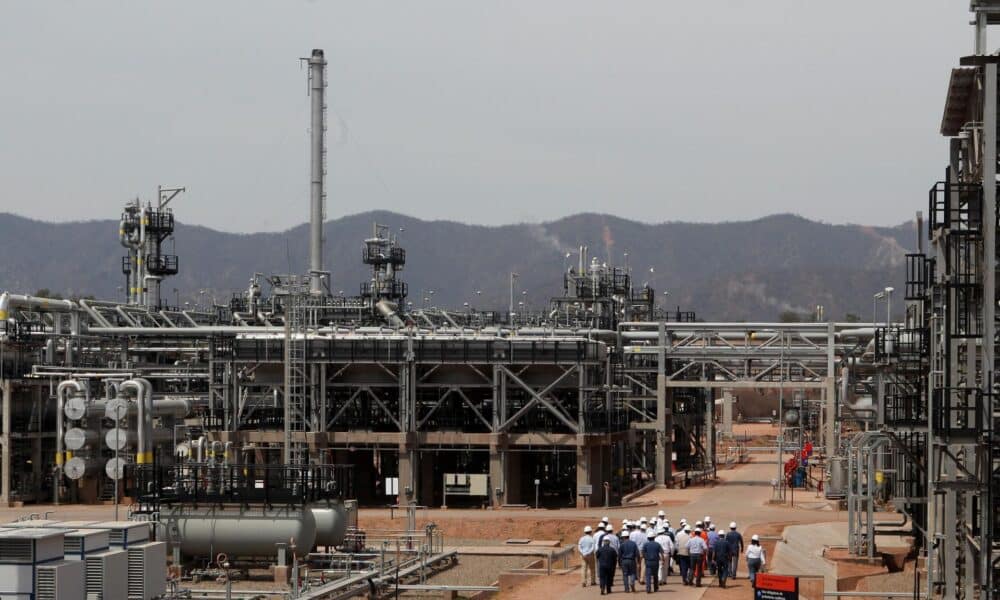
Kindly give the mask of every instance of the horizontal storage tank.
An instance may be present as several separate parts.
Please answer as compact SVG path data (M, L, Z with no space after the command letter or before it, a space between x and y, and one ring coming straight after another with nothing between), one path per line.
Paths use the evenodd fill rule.
M84 477L94 475L98 473L100 468L97 462L83 457L73 457L65 462L63 469L65 476L72 480L78 480Z
M167 542L171 548L178 547L183 556L215 557L221 552L233 557L268 557L277 555L277 543L288 543L293 539L300 554L312 550L316 541L316 521L312 510L297 507L265 508L221 507L184 507L163 508L160 517L160 523L157 527L157 539Z
M343 504L338 502L332 502L328 505L314 505L309 507L313 514L316 526L315 546L333 547L340 546L344 541L348 525L347 513Z
M64 434L64 443L67 450L76 451L83 449L85 446L93 444L98 440L98 435L96 431L74 427L66 430Z

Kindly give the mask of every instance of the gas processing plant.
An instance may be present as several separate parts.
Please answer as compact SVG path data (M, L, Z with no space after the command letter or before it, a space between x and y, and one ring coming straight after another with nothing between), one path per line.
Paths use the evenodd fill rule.
M125 203L118 232L127 301L57 300L8 291L0 295L2 380L2 503L73 504L123 500L121 520L100 524L37 519L0 526L0 555L33 547L17 567L41 574L46 560L81 553L89 578L118 559L127 565L129 598L170 594L163 584L140 590L150 564L171 566L172 573L197 573L223 553L231 563L291 566L294 561L368 560L356 576L311 583L309 597L340 597L452 558L440 550L440 530L408 528L408 553L393 575L371 558L378 546L357 524L358 506L435 507L615 507L629 494L653 487L681 487L713 480L731 445L735 398L745 390L771 391L781 399L779 453L815 442L824 472L822 493L848 510L850 553L872 558L888 525L875 514L893 510L924 564L921 598L1000 598L1000 547L995 530L1000 508L1000 428L997 385L997 96L999 56L985 54L987 26L1000 22L1000 2L975 1L975 51L952 70L940 128L948 150L938 182L930 174L925 226L918 215L917 252L907 255L904 320L867 323L730 323L698 320L694 312L668 311L656 304L654 289L635 285L630 269L598 262L583 246L563 276L563 292L544 313L494 312L408 307L405 249L385 224L359 234L359 258L371 271L356 297L330 294L324 256L326 63L322 49L307 58L311 104L310 259L304 273L248 274L249 287L208 310L187 310L164 303L161 283L181 269L185 258L167 254L184 188L158 188L154 198ZM775 501L784 498L795 464L774 483ZM879 291L888 304L893 289Z

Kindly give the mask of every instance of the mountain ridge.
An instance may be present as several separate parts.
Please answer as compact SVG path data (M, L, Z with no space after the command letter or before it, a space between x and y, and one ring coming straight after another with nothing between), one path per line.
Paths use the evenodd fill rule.
M367 274L360 260L361 241L370 234L372 222L388 225L399 234L409 260L401 277L409 283L411 302L460 307L466 302L480 309L503 309L508 303L508 272L518 272L518 294L532 309L543 309L549 297L560 294L562 269L577 262L576 250L584 244L599 261L631 266L636 285L647 282L658 291L658 301L696 312L707 320L774 320L784 311L809 312L822 303L828 317L840 319L848 313L867 318L870 294L888 285L902 289L904 256L916 244L914 221L892 227L823 223L785 212L748 221L643 223L600 213L581 213L546 222L499 225L472 225L450 220L425 220L388 211L374 210L326 221L324 261L333 272L331 291L354 295ZM66 294L120 297L118 287L123 286L116 219L52 223L0 212L0 290L32 292L43 287ZM223 302L231 291L243 290L253 273L304 272L306 263L308 227L305 223L280 232L231 233L177 221L175 249L168 242L165 252L179 254L181 274L164 282L162 291L167 302L197 301L198 290L207 290Z

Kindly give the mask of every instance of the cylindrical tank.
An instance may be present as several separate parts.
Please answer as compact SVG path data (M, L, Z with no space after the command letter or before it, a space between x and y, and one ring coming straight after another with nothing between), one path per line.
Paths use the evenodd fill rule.
M829 480L825 492L826 498L841 498L845 497L848 483L848 468L847 459L842 456L832 456L829 462Z
M74 457L65 462L63 469L66 477L72 480L78 480L86 476L94 475L99 470L95 463L93 463L82 457Z
M134 431L130 431L120 427L116 427L108 430L105 435L105 443L109 449L123 451L130 443L135 444L136 435Z
M100 416L106 411L105 401L99 400L88 403L84 397L74 397L67 398L64 404L64 413L66 417L71 420L78 420L88 416Z
M113 480L123 478L126 461L121 458L110 458L105 464L105 472L108 477Z
M191 413L194 398L162 398L153 400L153 417L161 417L183 418ZM135 416L138 411L136 404L123 398L117 398L107 401L105 408L105 417L114 420L119 420L128 416Z
M784 415L785 424L789 426L793 426L797 424L799 420L799 411L796 409L787 409Z
M64 440L65 448L72 451L77 451L83 448L88 444L92 444L98 440L98 434L91 430L74 427L66 430L64 434Z
M300 555L313 549L316 539L316 521L312 510L286 507L273 509L232 507L198 507L184 506L162 512L157 531L158 539L165 541L172 547L178 547L183 556L213 557L222 552L234 557L264 557L277 555L276 544L294 542Z
M115 398L107 401L105 408L105 414L106 418L117 421L126 417L129 413L129 402L123 398Z
M316 525L316 546L340 546L344 541L348 525L346 513L343 504L338 502L327 505L315 505L309 507L313 514Z
M109 449L123 451L130 445L135 446L137 439L137 435L135 431L119 427L115 427L106 431L104 437L105 443ZM155 429L153 432L153 443L161 443L173 440L173 431L166 429Z

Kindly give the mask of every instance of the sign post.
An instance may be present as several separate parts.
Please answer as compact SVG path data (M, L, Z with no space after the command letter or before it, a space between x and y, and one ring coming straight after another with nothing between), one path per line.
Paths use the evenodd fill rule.
M754 592L754 596L755 600L799 600L799 582L797 577L759 573L755 577Z

